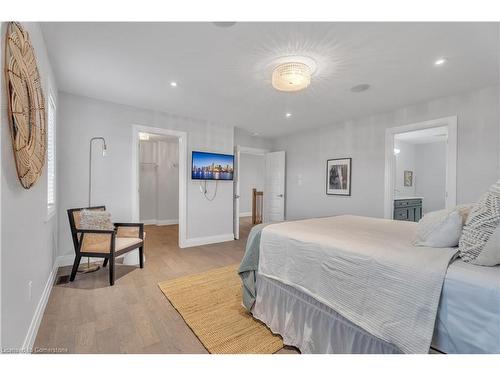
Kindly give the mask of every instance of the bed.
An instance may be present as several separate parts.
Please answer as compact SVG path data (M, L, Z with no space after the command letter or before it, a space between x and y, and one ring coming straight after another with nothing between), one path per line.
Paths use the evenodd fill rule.
M258 271L256 277L256 299L251 313L284 339L285 344L298 347L303 353L419 353L428 352L430 347L445 353L500 353L500 267L483 267L467 264L456 258L456 249L415 248L410 242L417 224L351 216L341 216L333 218L312 219L270 225L262 230Z

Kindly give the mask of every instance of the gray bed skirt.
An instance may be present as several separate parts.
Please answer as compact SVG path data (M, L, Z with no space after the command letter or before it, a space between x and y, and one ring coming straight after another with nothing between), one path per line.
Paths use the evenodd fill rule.
M303 353L336 353L341 354L356 353L391 354L402 353L395 346L377 338L352 323L328 307L306 294L280 282L257 274L257 298L252 310L253 316L266 324L273 333L282 335L285 345L295 346Z

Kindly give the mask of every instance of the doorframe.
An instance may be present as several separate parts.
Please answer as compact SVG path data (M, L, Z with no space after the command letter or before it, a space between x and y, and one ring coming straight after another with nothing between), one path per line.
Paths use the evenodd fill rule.
M436 119L389 128L386 129L385 154L385 176L384 199L384 217L387 219L393 219L393 205L395 181L394 174L395 161L394 152L394 139L395 135L413 131L439 127L447 127L448 131L447 145L446 178L446 208L450 208L456 206L457 197L456 185L457 181L456 177L457 157L457 116L455 115Z
M140 220L139 213L140 202L139 189L139 137L139 133L146 133L177 137L179 141L179 221L179 248L187 247L187 159L187 133L182 131L133 124L132 129L132 179L131 183L132 189L132 220L137 222Z
M234 238L239 240L239 225L240 205L236 203L236 199L240 199L240 179L239 181L240 173L239 169L241 158L241 154L247 154L261 156L266 157L264 156L271 151L267 149L256 148L243 146L237 144L234 148L236 163L235 161L235 165L239 166L235 169L235 180L233 196L233 218ZM238 195L238 198L235 197Z

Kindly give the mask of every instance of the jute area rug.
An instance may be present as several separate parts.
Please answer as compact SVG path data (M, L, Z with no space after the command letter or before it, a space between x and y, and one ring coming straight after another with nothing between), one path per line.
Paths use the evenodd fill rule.
M254 319L241 305L241 282L237 274L238 264L166 281L159 284L160 289L177 310L194 333L210 353L225 354L267 354L274 353L284 347L280 336L275 335L262 323Z

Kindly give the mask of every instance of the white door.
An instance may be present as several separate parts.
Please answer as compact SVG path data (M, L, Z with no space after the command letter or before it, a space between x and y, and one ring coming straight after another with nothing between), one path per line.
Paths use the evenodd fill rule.
M285 151L266 153L266 172L264 194L264 199L263 222L275 222L284 221L285 217Z
M236 145L234 155L235 155L234 162L234 180L233 189L234 193L233 216L233 229L234 237L237 241L239 238L239 214L240 192L239 174L240 160L240 153L239 146Z

